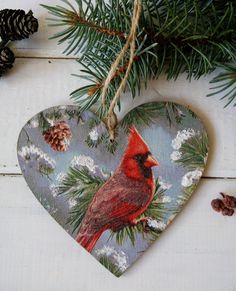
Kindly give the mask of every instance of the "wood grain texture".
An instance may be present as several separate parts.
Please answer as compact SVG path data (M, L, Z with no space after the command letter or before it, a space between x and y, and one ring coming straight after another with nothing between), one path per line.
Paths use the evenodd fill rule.
M230 291L236 290L236 279L234 271L236 267L236 234L235 230L236 216L229 218L221 216L210 209L210 202L219 190L224 190L229 193L235 193L235 180L224 181L216 179L213 181L204 179L188 205L156 243L151 248L128 272L118 279L112 275L69 236L47 213L32 194L22 177L0 177L0 258L0 290L9 291L23 290L64 291L111 291L129 290L144 291L161 290L170 291L177 290L181 291L186 290L196 291L203 290L221 291L225 290Z
M14 69L0 80L0 118L2 133L0 148L0 291L109 291L131 290L142 291L162 290L169 291L197 291L201 290L214 291L236 291L236 278L235 274L236 260L236 239L235 216L230 218L223 217L212 211L209 206L211 199L215 198L219 190L235 195L236 187L236 118L235 109L231 107L224 109L222 103L215 98L206 98L209 88L209 81L212 75L190 83L186 82L184 74L175 81L167 82L163 76L159 80L150 82L147 90L142 90L141 95L133 102L131 98L123 99L123 110L119 114L120 118L133 107L144 102L164 99L174 101L188 106L199 115L206 124L209 133L211 146L209 161L205 176L194 196L177 219L145 255L124 275L118 279L113 276L100 265L75 242L65 232L47 213L37 201L20 175L16 155L16 143L20 129L33 115L47 107L72 103L68 97L70 92L84 84L83 80L70 76L71 73L78 73L80 67L75 60L65 58L62 54L63 46L57 46L55 41L48 41L48 37L57 30L48 28L45 19L47 12L39 5L42 1L30 0L0 0L0 9L13 8L32 9L40 24L39 32L27 40L10 44L17 57ZM58 0L46 0L42 3L51 5L60 4ZM5 173L14 173L14 175L2 175Z

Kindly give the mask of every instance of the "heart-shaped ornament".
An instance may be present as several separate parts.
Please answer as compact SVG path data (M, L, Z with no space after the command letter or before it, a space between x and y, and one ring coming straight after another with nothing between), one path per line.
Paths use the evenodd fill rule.
M208 153L208 137L203 124L192 111L180 105L170 102L153 102L138 106L129 112L118 125L116 141L111 144L109 140L109 135L103 122L93 113L89 111L80 114L78 106L60 106L47 109L34 116L24 127L20 134L18 142L18 159L23 174L32 192L51 215L71 236L100 262L116 276L120 276L150 245L165 230L167 226L181 210L196 188L205 166Z

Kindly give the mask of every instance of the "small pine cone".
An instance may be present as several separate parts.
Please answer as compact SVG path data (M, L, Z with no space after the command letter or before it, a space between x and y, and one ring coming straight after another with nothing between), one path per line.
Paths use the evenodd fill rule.
M232 209L230 209L226 207L222 210L222 215L225 216L232 216L234 214L234 210Z
M13 62L14 64L15 58L14 53L7 47L5 47L0 49L0 77L5 74L5 72L13 67Z
M43 135L46 142L47 143L51 146L52 149L56 151L63 152L67 150L71 139L72 138L72 134L69 125L65 123L67 122L62 121L57 123L44 132Z
M226 207L229 208L236 208L236 197L230 196L225 194L221 192L220 194L221 194L223 198L223 202Z
M24 10L19 10L5 9L0 11L0 36L3 41L7 41L12 40L10 41L21 40L27 38L38 30L38 21L34 16L33 18L33 13L31 10L26 14Z
M220 199L215 199L211 201L211 205L214 210L218 212L221 212L225 207L223 201Z

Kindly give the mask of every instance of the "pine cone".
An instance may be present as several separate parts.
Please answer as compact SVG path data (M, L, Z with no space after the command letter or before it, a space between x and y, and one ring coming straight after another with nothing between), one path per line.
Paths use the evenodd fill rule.
M221 194L223 198L223 202L226 207L231 208L236 208L236 197L225 194L221 192L220 194Z
M230 209L226 207L222 210L222 215L225 216L232 216L234 214L234 210L232 209Z
M56 124L45 131L43 134L45 141L50 145L52 149L56 151L63 152L67 150L69 145L69 143L72 137L72 134L70 128L66 122L62 121Z
M218 212L221 212L223 216L232 216L234 214L234 210L230 208L225 205L224 200L223 201L220 199L215 199L211 201L211 205L214 210ZM225 197L223 195L221 196ZM228 196L231 197L233 196ZM224 193L220 193L222 194Z
M5 47L0 49L0 77L8 70L12 68L14 63L15 59L14 53L7 47Z
M225 207L223 201L220 199L215 199L211 201L211 205L214 210L218 212L221 212Z
M7 41L12 40L10 41L25 39L25 38L29 38L29 35L34 33L37 32L38 28L38 23L37 18L33 17L33 13L31 10L26 14L24 10L19 10L5 9L0 11L0 37L1 37L3 41Z

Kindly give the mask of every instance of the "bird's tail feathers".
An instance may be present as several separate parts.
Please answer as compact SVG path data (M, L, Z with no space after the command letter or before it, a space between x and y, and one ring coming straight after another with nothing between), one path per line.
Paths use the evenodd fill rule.
M90 235L86 233L87 234L81 234L79 233L76 238L76 241L82 246L89 252L91 252L93 249L97 241L100 237L103 232L103 230L98 232L91 234Z

